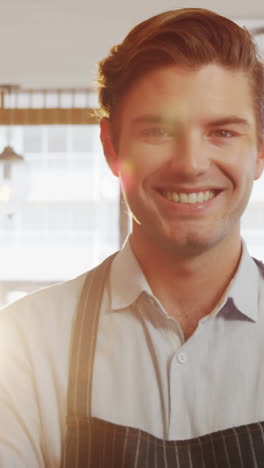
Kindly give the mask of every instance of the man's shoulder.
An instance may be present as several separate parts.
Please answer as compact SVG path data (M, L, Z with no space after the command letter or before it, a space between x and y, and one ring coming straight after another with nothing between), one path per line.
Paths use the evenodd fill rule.
M70 341L72 326L83 288L86 278L89 277L90 270L74 278L33 292L4 307L0 311L0 341L4 342L0 347L7 345L13 348L12 341L20 349L24 349L23 340L32 345L34 343L39 348L47 342L55 348L57 341L66 349ZM5 337L9 337L9 345Z
M102 263L91 269L72 279L43 288L35 291L2 308L0 311L0 320L3 320L3 316L19 316L41 314L47 315L52 314L58 315L61 314L65 315L70 314L75 310L79 300L85 281L87 285L95 279L100 279L104 272L106 267L108 269L111 263L113 255L106 258Z
M0 311L0 329L5 330L11 329L13 333L23 333L27 336L33 332L38 336L42 333L43 335L52 334L54 330L64 330L66 334L67 330L70 331L85 279L90 272L86 272L74 278L33 292L4 307Z
M19 308L21 310L28 307L33 305L45 308L50 302L57 301L63 302L68 300L69 296L75 296L81 288L84 282L88 272L87 272L75 278L68 280L64 282L60 282L47 287L42 288L30 293L10 304L6 306L1 309L1 313L12 312Z

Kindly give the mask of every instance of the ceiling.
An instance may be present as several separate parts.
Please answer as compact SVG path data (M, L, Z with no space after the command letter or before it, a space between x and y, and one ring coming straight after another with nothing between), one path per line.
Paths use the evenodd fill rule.
M0 49L1 65L0 84L16 84L26 87L59 87L92 86L95 75L97 61L106 55L112 45L121 41L126 34L135 24L152 15L169 9L184 7L201 7L208 8L234 19L240 19L240 23L249 26L255 24L264 26L264 11L263 0L252 0L248 2L209 0L163 0L161 5L161 0L99 0L94 3L88 0L1 0L0 7Z

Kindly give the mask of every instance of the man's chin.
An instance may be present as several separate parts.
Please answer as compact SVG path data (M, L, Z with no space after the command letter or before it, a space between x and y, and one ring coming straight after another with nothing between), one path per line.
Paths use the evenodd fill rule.
M222 240L214 238L211 236L199 235L196 233L188 233L187 235L179 237L178 235L169 236L169 238L165 239L159 238L159 244L161 248L168 251L172 254L182 257L191 257L198 256L215 247Z

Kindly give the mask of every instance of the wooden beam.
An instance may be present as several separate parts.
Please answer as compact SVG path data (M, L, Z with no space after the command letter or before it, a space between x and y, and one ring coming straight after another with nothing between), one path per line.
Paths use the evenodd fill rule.
M36 108L16 108L14 109L0 108L0 125L65 125L69 124L78 125L84 124L89 125L94 125L99 123L99 119L96 115L96 109L90 108L46 108L40 109Z

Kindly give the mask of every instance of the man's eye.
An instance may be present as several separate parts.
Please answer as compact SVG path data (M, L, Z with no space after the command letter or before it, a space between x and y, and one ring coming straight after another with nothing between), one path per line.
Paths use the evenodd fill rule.
M152 127L154 128L149 128L145 129L142 131L142 135L146 137L161 138L169 138L172 136L171 132L167 129L156 127Z
M221 138L230 138L234 136L235 136L233 132L228 130L223 129L219 129L214 131L214 135Z

